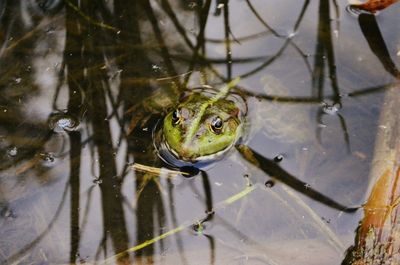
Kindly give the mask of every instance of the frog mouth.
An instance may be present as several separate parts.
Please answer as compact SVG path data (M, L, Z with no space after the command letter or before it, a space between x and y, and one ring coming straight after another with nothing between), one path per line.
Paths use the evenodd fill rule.
M194 163L197 162L202 161L202 162L206 161L213 160L221 156L229 150L233 145L232 143L231 145L224 148L224 149L212 154L190 158L185 157L179 154L176 150L171 147L165 139L164 138L162 144L165 145L166 149L173 154L176 158L180 160Z
M179 154L175 149L171 147L163 136L158 149L158 153L161 159L166 160L166 159L171 160L171 156L174 160L178 160L182 164L187 165L208 164L219 160L225 157L225 154L229 152L236 143L236 140L229 145L223 149L219 151L212 154L205 155L196 157L185 157Z

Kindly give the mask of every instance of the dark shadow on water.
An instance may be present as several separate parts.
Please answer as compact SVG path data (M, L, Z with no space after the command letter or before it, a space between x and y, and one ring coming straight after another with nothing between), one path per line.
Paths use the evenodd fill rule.
M75 263L77 258L79 254L80 230L79 226L80 216L80 174L81 152L81 134L78 132L70 132L69 135L71 148L70 151L70 175L69 184L71 189L70 192L70 221L71 219L70 228L70 262Z
M93 131L92 142L96 148L99 166L99 173L98 178L103 182L100 186L102 211L104 244L109 239L112 243L114 253L119 253L128 247L128 239L122 203L121 182L117 173L109 121L104 119L108 116L106 103L108 87L108 77L100 66L105 64L104 55L92 52L98 44L107 41L103 31L85 22L82 17L68 4L66 10L66 46L64 54L64 66L67 72L67 80L70 96L69 111L76 115L82 113L83 103L87 110L85 118L87 125L91 127ZM71 218L71 230L72 236L70 261L74 262L78 255L79 235L79 225L76 218ZM79 216L79 186L74 190L71 207L71 217ZM96 2L81 3L81 11L91 17L96 17L97 7ZM72 184L79 185L79 167L72 172L77 172ZM122 256L118 258L119 262L125 262L128 257ZM80 138L73 141L79 143L72 148L79 148ZM93 37L84 39L80 35ZM80 156L72 158L71 162L76 160ZM77 2L70 1L74 6ZM85 95L84 100L81 95Z
M360 14L358 17L359 24L363 34L368 43L371 50L376 56L379 60L386 71L396 78L400 80L400 73L398 69L392 59L387 48L384 40L377 23L375 15L369 14Z
M318 191L314 189L308 184L300 180L296 177L285 170L280 166L272 159L265 158L265 157L247 147L243 146L238 146L239 153L249 162L265 172L269 176L277 179L281 182L297 191L313 200L323 204L334 209L350 213L357 211L360 207L345 206L337 202Z
M320 0L319 5L319 13L317 37L315 52L315 58L312 78L313 90L313 95L317 97L321 103L335 105L342 107L340 87L339 89L334 50L332 35L333 36L332 28L331 9L331 1ZM350 140L344 115L336 114L339 119L345 142L348 153L351 153ZM330 91L326 91L325 86L325 80L326 74L328 74L333 94L330 99L331 103L326 103L326 94L330 94ZM317 123L323 125L323 116L326 114L322 108L317 113ZM316 135L319 142L321 142L321 136L323 132L322 126L316 127ZM333 5L337 6L335 1L332 1ZM328 69L325 68L327 65Z

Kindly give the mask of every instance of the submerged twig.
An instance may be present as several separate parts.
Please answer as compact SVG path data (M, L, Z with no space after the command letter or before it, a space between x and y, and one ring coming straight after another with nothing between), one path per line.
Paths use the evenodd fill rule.
M157 175L163 175L161 174L165 172L169 175L190 175L189 173L176 170L174 170L163 168L158 168L144 165L137 163L135 163L130 167L135 170L146 173Z
M400 254L399 234L400 228L399 224L400 208L398 207L400 200L400 140L399 136L400 128L400 120L397 111L400 101L400 97L398 91L399 85L393 87L386 93L379 124L382 129L378 131L370 176L372 180L368 199L364 206L364 216L358 228L354 246L349 249L345 259L342 264L349 265L399 264L400 260L399 252Z

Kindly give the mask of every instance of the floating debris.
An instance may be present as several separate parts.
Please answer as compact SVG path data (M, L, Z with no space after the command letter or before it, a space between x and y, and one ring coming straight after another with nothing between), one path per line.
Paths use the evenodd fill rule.
M203 233L205 229L205 225L201 222L198 222L196 223L192 226L192 228L198 235L204 234Z
M352 14L358 16L356 15L365 14L373 14L377 15L378 11L382 10L395 3L399 1L397 0L369 0L367 1L348 5L346 8L347 11Z
M39 156L44 162L53 163L55 160L54 154L46 152L42 152L44 153L40 153Z

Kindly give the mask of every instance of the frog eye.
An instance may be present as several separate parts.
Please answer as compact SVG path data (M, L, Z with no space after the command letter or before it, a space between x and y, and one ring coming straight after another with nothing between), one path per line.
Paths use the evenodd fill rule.
M221 118L219 117L215 117L211 122L211 128L212 132L217 133L215 134L219 134L220 133L223 126L223 122Z
M179 109L177 109L173 111L172 114L172 123L173 125L177 125L181 122L182 118L182 116Z

